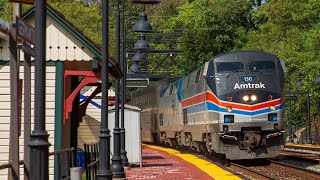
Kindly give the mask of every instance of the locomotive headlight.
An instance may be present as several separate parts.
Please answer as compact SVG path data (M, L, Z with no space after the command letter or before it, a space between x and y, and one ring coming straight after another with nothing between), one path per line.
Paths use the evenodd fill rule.
M226 111L230 113L232 111L232 107L228 106L226 107Z
M255 95L251 95L250 99L251 97L251 101L253 101L253 102L257 100L257 96Z
M244 95L246 96L243 96L243 99L246 103L249 99L249 96L248 95Z
M273 111L276 109L274 105L270 105L269 108L272 112Z

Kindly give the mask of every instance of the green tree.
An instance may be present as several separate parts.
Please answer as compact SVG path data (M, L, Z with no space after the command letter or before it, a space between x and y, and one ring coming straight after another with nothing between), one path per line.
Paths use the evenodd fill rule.
M245 39L245 34L252 25L250 22L250 12L252 4L248 1L244 0L236 0L232 1L224 0L195 0L179 7L178 9L179 15L169 19L166 25L167 29L176 30L180 30L183 34L180 40L178 48L184 52L179 64L182 69L187 73L198 67L213 56L220 53L241 47Z
M252 16L257 28L249 32L248 40L243 49L256 49L266 51L275 54L286 62L287 69L286 80L286 87L287 91L311 91L312 97L312 116L315 117L318 113L320 101L319 85L314 85L314 81L316 77L320 72L319 60L320 56L319 52L320 28L319 24L320 20L319 16L320 10L320 0L271 0L263 6L254 11ZM296 115L297 124L301 124L301 120L306 120L306 98L300 97L297 106L299 106L301 111L301 116ZM295 82L300 79L304 85L299 88L295 87ZM302 78L299 74L303 74Z

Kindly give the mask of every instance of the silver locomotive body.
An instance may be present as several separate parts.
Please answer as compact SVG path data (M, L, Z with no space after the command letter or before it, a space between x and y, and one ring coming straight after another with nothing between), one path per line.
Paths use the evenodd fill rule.
M142 125L143 134L149 132L150 139L143 142L151 142L158 141L162 143L167 143L173 146L187 146L198 151L206 151L221 154L232 160L241 159L270 158L276 157L284 144L284 129L285 124L282 94L283 86L283 66L278 58L273 55L267 53L256 51L243 51L225 54L215 57L201 67L184 77L159 88L156 93L158 96L155 104L156 110L153 116L143 116L147 111L142 110L142 122L151 121L150 117L155 125L151 126ZM156 83L154 87L160 87L160 83Z

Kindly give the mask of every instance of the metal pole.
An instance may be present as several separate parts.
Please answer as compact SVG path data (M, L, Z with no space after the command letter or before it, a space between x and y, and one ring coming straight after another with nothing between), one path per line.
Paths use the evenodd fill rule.
M307 133L307 137L306 144L312 144L311 133L311 129L310 114L310 93L308 90L307 94L308 98L307 96L307 101L308 117L308 122Z
M124 178L125 176L124 169L122 164L122 160L120 154L120 138L119 117L119 90L119 86L120 82L117 78L115 81L115 120L114 135L114 139L113 143L114 151L113 150L114 155L112 159L112 164L110 169L111 169L114 178ZM120 9L119 11L120 4L120 0L117 0L116 22L116 61L118 65L120 61Z
M24 53L24 180L29 180L30 170L30 148L28 145L30 140L31 124L31 62L31 57L28 53Z
M50 145L48 141L48 136L49 136L45 130L45 86L46 72L45 67L46 59L46 0L37 0L35 4L35 39L36 43L35 46L35 109L34 130L30 136L30 161L32 162L32 166L30 168L30 179L35 180L45 180L49 179L48 169L48 149Z
M102 0L102 19L103 17L102 26L102 33L103 31L102 38L102 99L101 122L100 136L99 154L100 158L99 165L99 169L97 175L97 179L102 180L106 180L104 179L111 180L112 178L112 174L110 170L110 132L108 128L108 37L109 17L108 19L109 11L109 4L108 0Z
M292 118L291 113L291 107L292 103L291 105L291 100L289 100L289 111L290 115L289 118L290 116L289 121L290 119L289 124L290 125L289 132L289 139L288 143L293 143L293 139L292 135L293 137L292 121L291 116Z
M17 50L16 28L10 23L9 30L9 36L10 70L10 104L11 102L10 109L10 138L9 155L9 159L12 167L8 171L8 179L19 179L20 174L19 169L19 127L21 123L19 116L20 116L19 105L19 66L20 68L19 61L19 56ZM13 8L13 22L16 23L16 16L20 16L20 4L14 3Z
M127 152L125 148L125 125L124 127L125 119L125 113L124 108L125 110L126 94L126 72L127 74L126 65L126 37L125 18L124 10L125 12L125 0L122 0L122 60L121 69L123 73L123 77L121 80L121 93L122 97L121 104L121 126L120 130L121 134L121 153L122 163L124 167L129 166L127 155Z

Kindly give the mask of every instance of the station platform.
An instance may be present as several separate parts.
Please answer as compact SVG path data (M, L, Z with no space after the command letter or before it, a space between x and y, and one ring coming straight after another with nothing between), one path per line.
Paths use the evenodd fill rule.
M303 149L315 151L320 151L320 147L319 145L315 145L299 144L295 144L287 143L286 145L285 143L285 148L298 149Z
M174 179L205 180L210 180L214 179L218 180L222 179L233 180L237 180L242 179L237 176L210 162L201 159L193 155L189 154L181 154L179 151L168 148L161 147L152 145L142 145L142 159L143 163L142 167L133 167L126 172L126 178L130 180L137 179L147 179L168 180Z

